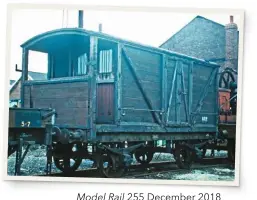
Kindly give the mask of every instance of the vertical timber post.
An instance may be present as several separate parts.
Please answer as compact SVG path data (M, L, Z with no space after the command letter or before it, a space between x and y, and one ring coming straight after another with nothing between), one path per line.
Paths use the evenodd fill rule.
M176 80L177 76L177 74L178 62L176 61L175 67L173 75L172 83L170 93L168 105L167 110L167 114L165 115L167 115L166 119L166 123L168 124L169 118L171 107L172 102L173 98L173 94Z
M20 100L21 98L21 107L24 107L24 82L28 80L28 58L29 54L28 56L29 51L27 49L23 48L22 57L22 70L21 85Z
M15 175L20 175L21 164L22 156L23 141L23 137L22 139L20 135L19 138L18 143L18 147L16 153L15 169Z
M193 87L193 70L194 62L192 61L189 66L189 76L188 76L189 78L188 85L189 83L188 88L188 121L190 125L191 123L191 117L192 107L192 103Z
M181 60L177 60L178 63L176 64L178 65L177 74L176 84L175 93L175 98L176 108L175 106L176 112L176 124L180 124L181 122L181 99L182 95L181 90L181 83L182 67L182 62Z
M122 88L121 81L122 77L121 70L121 58L122 46L119 42L117 45L117 60L116 65L115 82L115 105L115 124L119 125L121 121L121 102Z
M48 57L48 67L47 78L48 80L52 78L53 77L52 74L52 56L49 52Z
M187 124L189 122L188 111L187 96L188 98L188 90L186 93L185 78L183 66L183 62L181 68L181 86L183 87L181 87L183 98L183 100L180 100L184 102L184 108L186 120ZM188 71L187 72L188 74Z
M68 60L69 70L68 68L69 71L68 72L69 76L73 76L72 71L73 73L72 66L72 59L71 52L69 49L68 56Z
M47 145L46 152L47 158L46 169L46 173L47 175L51 174L52 166L52 152L53 154L52 149L52 130L53 124L47 124L45 128L45 135L46 133L45 141L46 147Z
M97 86L96 80L97 74L97 54L98 50L97 49L98 45L98 41L97 37L93 36L90 36L90 64L89 75L90 79L89 92L89 119L90 139L94 141L96 138L96 114L97 98L96 100Z
M167 96L167 71L166 58L164 54L162 54L161 61L161 71L162 77L161 84L162 82L161 89L162 92L161 99L162 97L161 102L161 107L162 113L161 117L162 119L162 123L164 124L166 123L165 119L166 121L166 112Z

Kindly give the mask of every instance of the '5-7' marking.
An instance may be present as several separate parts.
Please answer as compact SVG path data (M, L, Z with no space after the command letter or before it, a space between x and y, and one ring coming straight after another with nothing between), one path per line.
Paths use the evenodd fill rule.
M30 121L24 122L25 121L21 121L21 127L30 127L30 123L32 123Z

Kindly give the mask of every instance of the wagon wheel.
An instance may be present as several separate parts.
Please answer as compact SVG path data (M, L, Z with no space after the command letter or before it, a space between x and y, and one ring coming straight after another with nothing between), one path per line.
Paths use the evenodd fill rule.
M137 151L135 153L135 157L138 163L139 162L141 164L148 164L150 163L152 159L154 154L153 152Z
M122 177L125 172L125 168L121 165L117 165L119 164L119 159L115 158L118 156L110 156L109 154L105 154L103 155L102 155L100 160L99 167L99 168L101 175L107 178L117 178ZM116 164L116 168L114 170L114 167Z
M64 145L60 145L60 144L56 146L53 158L55 166L60 170L65 173L73 172L78 169L82 161L82 158L72 156L72 154L81 150L81 145L76 145L76 147L78 148L74 149L74 144Z
M178 145L175 150L174 155L174 157L176 161L177 166L182 169L190 169L190 168L192 164L193 158L192 151L191 151L185 147L183 146Z
M224 70L226 71L223 71L220 75L219 83L219 87L222 88L230 89L230 84L233 82L235 82L235 78L232 72L230 71Z
M80 158L73 158L66 157L62 158L54 158L54 163L56 167L60 170L65 173L73 172L78 169L78 168L80 165L82 161L82 159ZM72 159L72 163L71 161Z

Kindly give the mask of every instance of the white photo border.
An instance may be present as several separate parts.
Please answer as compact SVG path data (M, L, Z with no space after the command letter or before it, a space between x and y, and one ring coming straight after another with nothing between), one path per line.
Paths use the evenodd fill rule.
M99 5L101 6L91 5L49 4L23 4L16 3L7 5L7 15L6 38L6 58L5 85L6 83L5 92L5 98L3 136L3 155L4 160L3 165L3 180L34 181L45 181L68 182L106 183L114 183L137 184L146 184L165 185L169 184L178 185L188 185L219 186L239 186L240 170L241 131L242 115L242 92L243 62L244 30L244 10L239 9L193 8L156 7L147 7L117 6ZM184 12L186 13L209 14L227 14L240 16L239 27L241 28L239 36L238 66L238 91L237 100L236 133L236 146L235 169L235 176L234 181L203 181L181 180L167 180L145 179L116 179L88 178L53 177L25 176L9 176L7 173L7 164L8 160L7 156L8 142L9 106L9 89L10 63L11 32L12 28L12 11L21 9L54 9L59 10L63 9L74 10L84 9L98 11L119 11L130 12L134 11L141 12L167 12L180 13Z

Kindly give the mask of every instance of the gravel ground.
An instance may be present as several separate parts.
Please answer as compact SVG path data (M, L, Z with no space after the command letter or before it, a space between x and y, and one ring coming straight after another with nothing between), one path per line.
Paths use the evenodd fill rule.
M162 173L150 176L146 176L140 179L154 179L173 180L185 180L204 181L233 181L234 179L234 173L235 173L234 169L222 168L213 168L213 169L193 170L187 173L181 173L175 172L177 173L172 172Z
M171 172L163 174L158 174L153 176L149 176L143 177L146 179L158 179L181 180L205 180L216 181L220 180L227 181L234 181L234 170L225 168L212 168L214 169L193 170L188 173L173 173ZM21 167L21 174L26 176L40 174L44 174L46 163L46 152L44 146L39 148L35 148L30 150L24 160ZM169 160L174 161L172 154L156 153L154 156L153 161L165 161ZM8 175L14 175L15 153L9 157L8 162ZM79 169L84 169L92 167L93 162L89 160L83 160L82 164L80 165ZM227 155L227 152L223 151L217 152L216 150L215 155L217 157L222 157ZM60 172L53 163L52 168L52 172ZM212 151L207 151L206 156L210 155ZM135 158L133 163L136 163Z
M162 173L150 176L140 177L140 179L151 179L180 180L184 180L205 181L233 181L234 179L235 170L234 169L222 168L215 168L211 169L193 170L187 173L181 172L182 173L174 172ZM153 160L156 161L164 161L168 160L175 161L173 157L173 155L169 154L160 153L156 153L154 156ZM227 156L227 152L225 151L215 151L215 157L223 157ZM206 155L207 157L211 155L211 151L207 149Z

